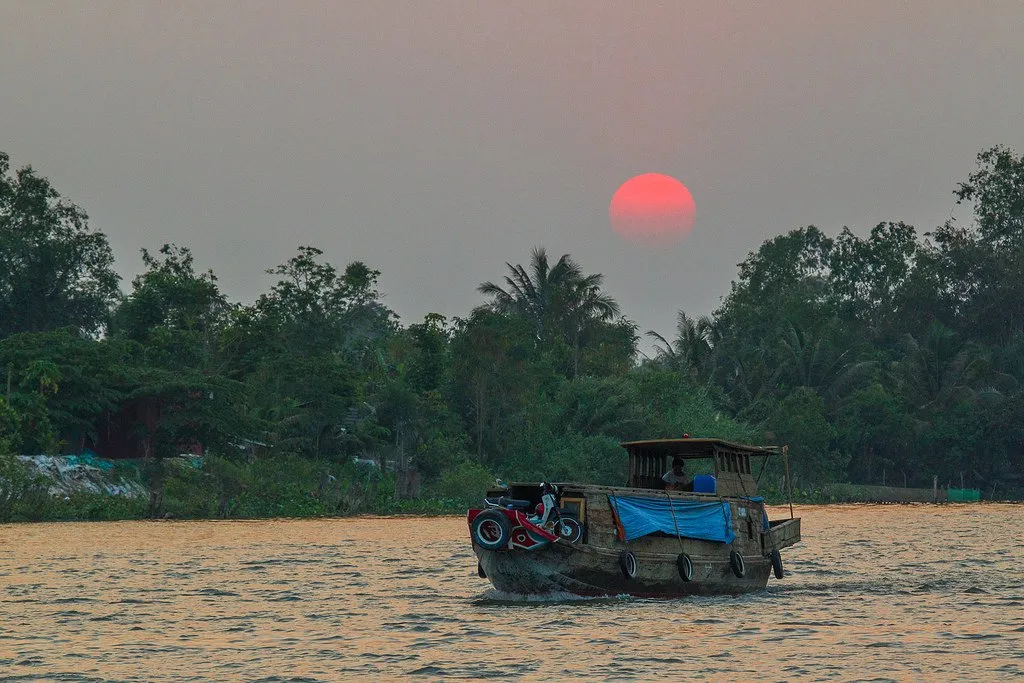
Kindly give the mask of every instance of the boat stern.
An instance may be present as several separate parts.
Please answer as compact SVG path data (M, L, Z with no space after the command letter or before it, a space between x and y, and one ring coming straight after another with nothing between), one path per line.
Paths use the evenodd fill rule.
M764 552L770 552L774 550L781 550L801 542L801 518L792 518L784 520L770 521L768 529L762 534Z

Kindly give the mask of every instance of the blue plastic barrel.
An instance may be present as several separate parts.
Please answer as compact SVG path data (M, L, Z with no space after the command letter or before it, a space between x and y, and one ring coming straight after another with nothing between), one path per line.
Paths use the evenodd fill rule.
M712 475L695 475L693 482L693 491L696 493L716 493L716 478Z

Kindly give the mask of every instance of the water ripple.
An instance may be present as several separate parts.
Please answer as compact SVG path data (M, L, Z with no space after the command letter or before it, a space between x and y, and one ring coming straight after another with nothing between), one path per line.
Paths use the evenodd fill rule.
M463 518L429 518L11 525L0 526L0 680L133 681L227 680L280 681L333 681L346 678L600 679L833 680L1009 679L1024 674L1024 586L1017 571L1023 555L1016 530L1023 508L1005 505L970 506L843 506L802 508L804 543L786 552L787 578L752 596L660 600L564 596L526 597L500 593L478 578Z

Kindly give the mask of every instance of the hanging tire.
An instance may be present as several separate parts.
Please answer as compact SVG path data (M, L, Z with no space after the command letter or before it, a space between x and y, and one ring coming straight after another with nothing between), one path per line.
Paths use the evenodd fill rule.
M731 569L737 578L743 578L745 574L745 563L741 554L734 550L730 552L729 561Z
M496 510L485 510L475 517L471 525L471 535L474 542L482 548L489 550L496 550L504 548L508 545L511 534L510 524L504 513Z
M620 567L623 574L626 578L634 579L638 573L638 564L635 556L632 552L627 550L622 552L620 555Z
M486 579L487 577L486 573L482 566L482 564L478 562L477 573L478 573L478 577L481 578Z
M781 555L779 551L776 549L772 551L770 558L773 571L775 578L781 580L784 576L784 570Z
M581 540L583 533L582 527L576 519L569 517L563 517L560 521L559 530L558 534L561 540L571 543L576 543Z
M685 553L680 553L677 558L677 566L680 577L684 582L690 582L693 577L693 566L691 558Z

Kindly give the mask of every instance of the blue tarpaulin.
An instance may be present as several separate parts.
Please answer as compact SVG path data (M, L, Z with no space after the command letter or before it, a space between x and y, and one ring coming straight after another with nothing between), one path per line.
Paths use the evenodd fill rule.
M733 529L730 505L724 502L700 502L673 500L661 498L608 496L628 541L656 532L661 532L674 536L678 525L678 534L682 537L729 543L737 537Z
M757 497L744 497L744 499L761 504L762 518L762 527L764 531L768 531L770 528L770 523L767 511L764 505L764 498L759 496Z

